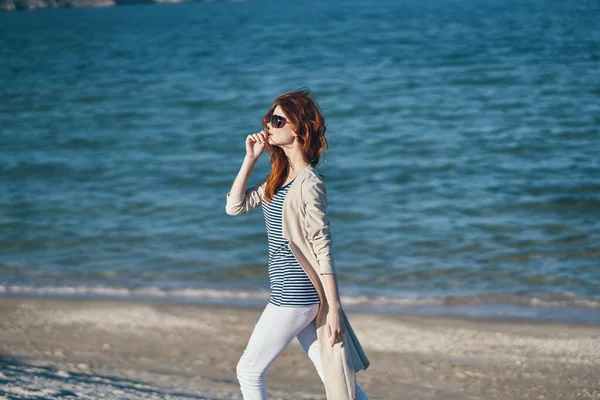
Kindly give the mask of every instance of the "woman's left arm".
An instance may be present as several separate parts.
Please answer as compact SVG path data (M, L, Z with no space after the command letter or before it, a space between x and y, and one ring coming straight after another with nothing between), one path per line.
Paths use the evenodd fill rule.
M317 271L322 277L325 293L329 307L327 315L327 332L330 339L330 344L333 346L336 340L341 339L345 333L345 329L342 318L341 312L342 308L341 304L336 276L335 267L332 255L332 242L327 213L328 202L325 185L320 181L313 181L307 184L304 200L306 209L305 223L305 227L308 233L308 239L311 243L319 264L319 271Z
M336 341L342 338L345 332L345 327L342 320L341 309L342 311L341 303L339 297L339 292L337 283L336 274L327 273L325 274L321 274L323 278L324 286L329 307L327 315L327 331L330 341L332 347Z

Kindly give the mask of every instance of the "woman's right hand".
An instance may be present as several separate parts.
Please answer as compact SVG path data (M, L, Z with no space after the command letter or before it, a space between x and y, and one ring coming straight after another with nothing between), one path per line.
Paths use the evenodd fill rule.
M258 159L262 153L264 149L265 145L265 141L266 141L268 137L264 130L263 130L258 133L249 134L246 139L245 143L247 156L254 159Z

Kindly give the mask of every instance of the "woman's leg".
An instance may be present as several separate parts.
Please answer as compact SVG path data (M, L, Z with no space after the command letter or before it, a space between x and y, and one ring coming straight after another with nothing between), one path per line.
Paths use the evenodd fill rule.
M297 338L303 348L315 366L318 374L322 381L324 382L322 367L316 332L316 323L313 319L303 330L298 333ZM366 394L358 384L356 386L356 400L369 400Z
M281 307L268 303L255 326L246 348L237 365L236 372L244 400L264 400L268 399L264 376L265 372L269 366L275 359L289 344L298 333L315 317L318 310L318 304L310 306L296 307Z

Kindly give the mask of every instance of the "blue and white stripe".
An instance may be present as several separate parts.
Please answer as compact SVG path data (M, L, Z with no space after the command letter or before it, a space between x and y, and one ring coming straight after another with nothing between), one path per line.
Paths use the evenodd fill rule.
M269 276L271 292L269 302L279 306L301 306L319 303L319 299L317 291L288 246L288 240L282 237L282 219L283 203L292 182L278 189L272 200L268 204L263 197L262 206L267 230L269 251Z

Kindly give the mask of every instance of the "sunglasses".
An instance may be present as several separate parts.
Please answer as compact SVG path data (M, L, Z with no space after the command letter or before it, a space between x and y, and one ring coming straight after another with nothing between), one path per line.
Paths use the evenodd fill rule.
M270 117L269 121L271 124L271 126L278 129L283 127L286 123L290 122L285 118L281 116L274 114Z

